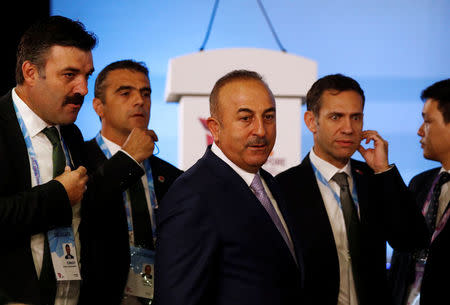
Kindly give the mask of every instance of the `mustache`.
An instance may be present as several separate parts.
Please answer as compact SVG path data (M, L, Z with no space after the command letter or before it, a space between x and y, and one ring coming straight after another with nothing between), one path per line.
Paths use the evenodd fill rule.
M254 137L249 140L246 145L247 147L257 145L268 145L268 140L264 137Z
M78 93L71 96L67 96L64 101L63 104L63 105L72 104L78 105L82 105L84 101L84 96Z

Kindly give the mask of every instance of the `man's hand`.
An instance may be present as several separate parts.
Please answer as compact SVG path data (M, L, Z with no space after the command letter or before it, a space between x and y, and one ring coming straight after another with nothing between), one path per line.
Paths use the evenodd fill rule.
M362 140L366 139L365 140L365 144L367 144L372 140L374 144L374 148L369 148L365 149L361 144L358 149L358 150L369 166L373 169L375 173L383 172L389 169L388 156L388 142L383 139L376 131L372 130L368 130L362 132Z
M142 162L153 154L154 146L155 146L154 142L158 141L158 138L154 131L152 130L138 128L134 128L121 148L125 151L138 162L140 163Z
M82 166L78 167L77 169L72 171L69 166L66 166L64 172L59 176L54 179L60 182L64 187L66 191L72 206L79 202L83 197L83 195L86 189L86 184L88 180L88 177L86 168Z

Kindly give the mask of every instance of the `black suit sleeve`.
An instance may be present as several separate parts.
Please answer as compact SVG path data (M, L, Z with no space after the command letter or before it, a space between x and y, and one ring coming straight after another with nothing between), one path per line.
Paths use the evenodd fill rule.
M410 251L423 248L428 245L430 236L424 218L415 203L413 196L408 190L402 179L398 169L395 167L387 171L373 176L373 181L377 190L381 190L374 196L380 196L378 202L382 205L382 209L378 209L378 216L384 220L384 225L386 238L393 249L401 251Z
M215 303L208 297L218 292L211 291L212 287L216 287L213 282L218 277L214 275L213 265L214 257L217 247L217 238L212 226L212 220L205 203L209 200L197 192L190 190L188 186L182 186L183 182L177 181L171 191L167 193L160 207L159 215L157 223L157 236L155 270L155 304L173 305L178 304L192 305Z
M0 198L0 241L3 242L10 240L14 240L19 235L31 235L46 231L59 226L70 225L72 221L72 211L68 196L62 184L56 180L52 180L47 183L34 187L29 190L20 192L12 195L2 195Z
M86 192L83 199L81 213L83 227L86 222L94 227L99 226L105 226L109 225L111 219L116 219L117 215L117 208L123 209L123 201L116 198L122 198L122 193L134 183L139 180L144 173L144 171L136 162L123 152L119 151L109 159L103 159L102 162L93 166L88 166L89 179ZM118 204L121 206L111 206Z

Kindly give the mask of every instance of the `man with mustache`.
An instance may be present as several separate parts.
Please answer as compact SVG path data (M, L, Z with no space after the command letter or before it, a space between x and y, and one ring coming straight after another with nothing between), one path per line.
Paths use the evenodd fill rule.
M153 154L155 143L158 139L154 131L147 129L149 123L151 106L151 89L148 70L144 64L131 60L120 60L107 65L99 74L96 80L93 106L101 121L101 130L96 137L86 143L87 161L86 166L89 172L95 172L100 166L108 166L112 172L103 179L94 179L90 187L94 189L87 204L83 205L80 232L82 247L82 270L83 282L80 304L148 304L152 297L153 283L143 286L144 291L134 291L126 282L143 283L141 273L145 265L153 265L155 228L155 218L158 205L174 180L180 175L181 171ZM121 187L113 187L118 181ZM151 256L150 262L144 260Z
M314 146L300 165L290 168L275 177L280 184L288 204L287 212L294 221L293 231L302 246L305 269L305 290L312 304L331 305L342 305L391 304L391 298L387 288L386 271L386 240L395 249L417 249L427 243L428 233L423 218L410 197L397 168L388 164L388 143L374 130L363 131L363 109L365 100L364 93L357 82L351 78L340 74L323 76L313 84L306 97L307 109L304 115L305 124L313 134ZM357 149L367 163L350 159ZM366 144L373 141L374 147L365 149L360 143L364 138Z
M257 73L245 70L235 70L224 76L216 82L210 96L210 114L207 123L215 141L200 160L176 180L162 202L157 220L156 262L155 269L155 303L167 305L222 304L261 305L302 304L302 271L304 267L299 246L291 232L292 222L286 211L285 203L272 176L261 168L266 161L274 145L276 136L276 113L274 96L268 86Z
M96 37L91 33L86 31L82 23L60 16L52 16L35 23L22 35L17 52L16 76L17 86L0 99L0 240L2 245L0 249L0 290L12 301L34 304L76 304L78 299L79 271L73 281L56 281L54 266L64 265L63 246L65 241L70 241L71 247L76 247L79 253L78 230L80 202L86 189L87 177L85 168L81 165L83 139L81 133L74 124L88 89L87 82L94 69L91 51L96 44Z
M393 287L396 304L403 305L427 305L448 303L448 275L450 271L450 224L447 224L450 214L449 206L450 192L450 79L445 79L431 85L422 92L421 99L425 102L422 111L423 122L417 133L421 138L420 142L423 149L423 156L427 159L436 161L440 163L440 167L425 171L413 177L408 188L413 192L418 206L427 220L428 225L432 235L431 243L424 249L414 252L395 251L392 258L392 263L390 271L390 279Z

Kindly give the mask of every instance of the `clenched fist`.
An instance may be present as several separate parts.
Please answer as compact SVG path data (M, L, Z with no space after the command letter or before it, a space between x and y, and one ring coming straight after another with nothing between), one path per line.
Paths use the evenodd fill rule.
M125 151L138 162L140 163L142 162L153 154L154 146L154 142L158 140L157 136L153 130L144 129L140 128L134 128L121 148Z
M72 206L79 202L83 197L83 195L86 189L86 184L88 180L88 177L86 168L82 166L78 167L77 169L72 171L69 166L66 166L64 172L60 175L54 178L56 180L60 182L64 187L66 191Z

